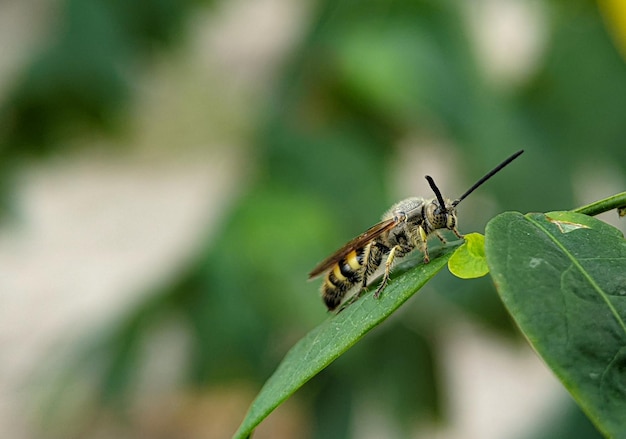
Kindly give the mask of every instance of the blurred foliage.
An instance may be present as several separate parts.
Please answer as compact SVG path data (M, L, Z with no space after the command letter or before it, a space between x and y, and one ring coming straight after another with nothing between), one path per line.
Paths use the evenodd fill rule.
M562 407L563 411L550 419L549 423L534 426L533 431L528 436L524 436L524 439L548 439L559 438L582 439L599 439L603 437L585 415L578 405L571 400L566 400Z
M216 238L208 239L194 263L131 312L85 357L101 374L98 402L119 410L132 394L141 363L140 352L146 334L173 315L181 321L191 341L186 380L195 388L243 379L259 384L267 378L291 343L324 317L324 308L316 294L317 285L304 283L307 271L331 250L370 226L392 202L390 171L403 138L443 138L453 146L463 168L458 171L467 185L511 152L524 147L528 152L495 183L480 189L498 202L498 210L540 211L573 208L575 171L584 162L609 163L625 172L626 67L612 43L593 1L541 1L548 31L542 58L525 82L507 87L493 85L478 64L463 11L471 6L452 0L319 0L314 3L306 32L286 61L267 101L259 105L254 152L260 177L224 221ZM28 67L0 109L0 146L3 157L0 177L7 178L16 160L63 148L65 139L91 130L114 133L125 127L124 103L132 99L132 68L148 60L151 50L177 43L190 15L202 2L66 0L60 10L58 31ZM438 376L438 352L431 335L450 319L428 301L413 302L396 318L384 325L305 387L302 398L311 410L315 437L349 437L361 398L375 397L383 411L409 432L419 419L445 419ZM515 332L488 279L465 282L443 275L433 286L440 295L485 325L510 336ZM460 231L482 230L487 218L462 205Z
M39 154L62 147L69 136L96 130L110 131L120 126L125 115L120 113L131 94L132 69L153 50L176 41L180 35L184 20L198 1L151 0L115 1L93 0L66 0L60 9L56 31L42 50L25 70L0 109L0 150L5 164L27 153Z

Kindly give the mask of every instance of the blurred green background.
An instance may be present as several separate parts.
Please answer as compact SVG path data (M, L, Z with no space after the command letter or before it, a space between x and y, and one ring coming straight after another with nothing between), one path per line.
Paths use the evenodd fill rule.
M522 147L527 153L459 206L460 232L483 231L487 220L503 210L544 211L572 208L623 191L626 186L626 85L624 5L617 1L499 0L460 1L410 0L325 0L147 1L57 0L46 3L10 1L0 3L0 183L4 223L0 232L0 368L0 434L4 437L223 438L232 435L258 390L293 343L328 316L318 294L319 282L306 282L307 271L344 242L371 226L394 201L410 195L432 196L423 175L432 174L445 196L454 198L501 160ZM309 383L258 429L256 438L511 438L600 437L515 331L488 278L463 282L444 272L394 316ZM601 217L625 230L613 211Z

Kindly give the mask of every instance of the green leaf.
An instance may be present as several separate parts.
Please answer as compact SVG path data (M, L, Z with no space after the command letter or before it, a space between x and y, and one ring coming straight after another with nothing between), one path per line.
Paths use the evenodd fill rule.
M276 408L304 384L357 342L369 331L382 322L424 285L429 280L444 267L456 247L451 246L430 252L436 255L428 264L420 264L392 280L382 293L379 299L374 299L371 291L339 313L330 317L300 340L287 354L272 376L268 379L250 408L244 420L235 434L235 438L247 438L256 426ZM395 273L402 272L402 267L398 267Z
M626 241L618 230L594 218L571 212L555 212L544 214L526 214L509 212L500 215L490 221L486 229L486 251L488 264L502 300L519 327L537 352L554 372L599 430L609 437L626 437Z
M448 268L451 273L456 276L463 279L469 279L478 278L486 275L489 271L485 255L485 240L483 235L478 233L465 234L465 242L457 249L448 262Z

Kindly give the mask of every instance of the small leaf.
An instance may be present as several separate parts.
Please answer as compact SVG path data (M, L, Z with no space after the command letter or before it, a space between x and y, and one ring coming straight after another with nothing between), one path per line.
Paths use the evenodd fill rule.
M626 243L620 231L590 216L569 212L557 212L523 215L512 211L499 215L490 221L486 229L486 251L488 264L502 300L521 330L537 352L558 377L599 430L609 437L626 438L626 319Z
M459 278L466 279L478 278L486 275L489 271L485 255L485 250L484 235L477 233L465 234L465 242L457 249L448 262L448 268L451 273Z
M353 304L349 306L338 314L333 315L299 341L287 354L272 376L268 379L250 408L244 420L235 434L235 438L247 438L256 426L276 408L304 384L357 342L369 331L383 321L407 300L438 272L444 267L455 248L451 246L430 252L435 254L439 251L439 255L431 260L429 264L419 264L391 281L381 294L379 299L373 299L371 290ZM399 267L394 273L401 272L403 268Z

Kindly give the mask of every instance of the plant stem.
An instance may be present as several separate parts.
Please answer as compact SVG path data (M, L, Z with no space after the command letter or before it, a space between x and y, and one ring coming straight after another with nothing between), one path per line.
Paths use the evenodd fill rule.
M574 212L594 216L617 208L620 217L626 215L626 191L612 196L589 204L572 210Z

